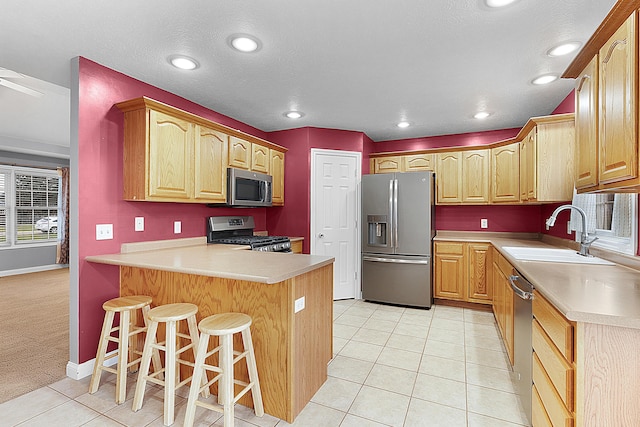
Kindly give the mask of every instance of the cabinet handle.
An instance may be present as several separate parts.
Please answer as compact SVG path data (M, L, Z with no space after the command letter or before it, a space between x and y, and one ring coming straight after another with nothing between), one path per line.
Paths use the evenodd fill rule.
M602 62L603 64L607 64L611 57L615 48L619 45L624 45L628 44L626 39L622 39L622 40L618 39L613 42L609 48L606 55Z

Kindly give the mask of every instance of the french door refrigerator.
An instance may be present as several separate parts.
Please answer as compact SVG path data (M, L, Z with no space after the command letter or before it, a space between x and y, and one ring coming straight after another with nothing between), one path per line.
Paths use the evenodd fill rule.
M366 300L411 306L430 308L432 303L432 240L434 236L434 175L431 171L402 173L363 175L361 186L362 226L362 297Z

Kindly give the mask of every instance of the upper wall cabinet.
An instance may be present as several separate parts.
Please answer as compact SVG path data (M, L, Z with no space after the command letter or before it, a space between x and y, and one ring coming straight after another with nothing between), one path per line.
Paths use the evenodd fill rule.
M579 192L597 191L602 192L627 192L640 190L640 147L638 141L638 12L633 2L618 1L576 58L562 76L576 79L576 187Z
M490 150L484 149L482 150L470 150L440 153L436 154L437 162L437 204L487 204L489 200L489 180Z
M436 180L437 192L437 204L458 204L462 203L462 152L456 151L436 154L436 164L437 176Z
M252 150L252 146L251 142L245 140L237 137L229 137L229 155L228 166L246 170L251 169Z
M269 168L273 179L272 184L272 202L274 206L284 206L284 161L285 157L284 152L274 149L270 149L270 159Z
M435 170L435 165L434 154L428 153L421 153L415 154L393 156L389 156L374 158L371 159L370 166L371 173L387 173L402 172L425 171L431 171Z
M138 98L117 104L124 114L123 198L127 200L202 203L224 203L226 199L226 172L233 155L228 151L234 149L234 160L245 159L250 166L252 158L267 172L275 167L274 191L279 198L275 205L284 203L284 148L147 98ZM272 153L277 153L278 160L274 160ZM252 144L259 148L254 151Z
M518 203L520 199L519 190L520 164L519 159L520 143L513 143L508 145L497 147L491 149L491 203Z
M371 167L372 173L389 173L402 172L402 158L399 156L395 156L391 157L374 158Z

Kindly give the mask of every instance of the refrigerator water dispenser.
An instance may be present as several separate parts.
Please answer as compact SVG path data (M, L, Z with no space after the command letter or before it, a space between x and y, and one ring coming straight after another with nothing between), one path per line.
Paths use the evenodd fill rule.
M368 229L368 244L372 246L387 246L387 215L367 215Z

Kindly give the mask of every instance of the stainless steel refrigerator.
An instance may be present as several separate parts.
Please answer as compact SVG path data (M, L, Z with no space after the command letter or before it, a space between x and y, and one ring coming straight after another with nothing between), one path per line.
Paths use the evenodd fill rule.
M404 305L430 308L432 301L432 240L435 234L434 226L434 174L430 172L411 172L403 173L363 175L361 184L362 210L362 297L366 300Z

